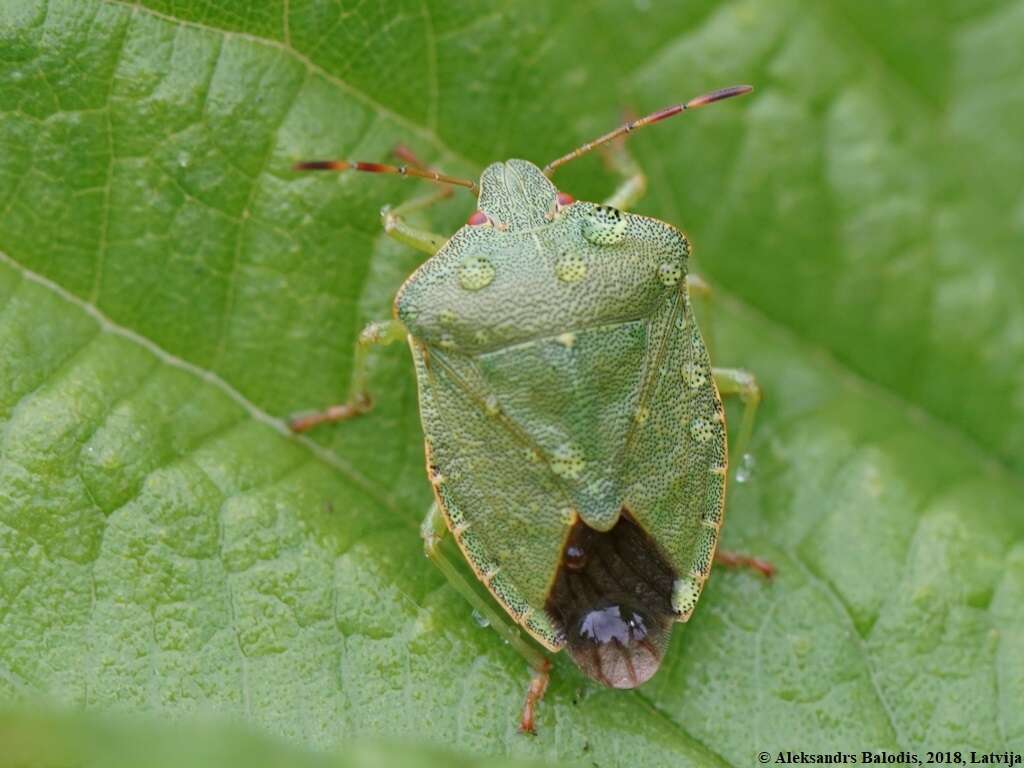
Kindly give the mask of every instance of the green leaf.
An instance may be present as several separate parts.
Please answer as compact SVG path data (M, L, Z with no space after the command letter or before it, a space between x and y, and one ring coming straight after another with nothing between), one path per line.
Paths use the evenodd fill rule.
M411 744L369 744L325 754L281 743L222 719L213 722L157 723L153 717L98 715L45 710L39 711L9 709L0 712L0 740L5 745L0 754L0 766L16 768L27 766L81 766L91 768L134 768L142 764L150 768L176 768L183 765L193 768L279 768L284 765L299 768L379 768L400 765L404 768L469 768L483 765L527 768L528 764L520 761L465 759L442 750L426 750Z
M0 9L0 549L0 695L170 716L226 712L305 748L336 749L367 738L396 737L482 755L518 755L610 765L750 765L759 751L1024 750L1024 596L1024 220L1019 180L1024 174L1024 9L1015 3L808 2L390 3L11 0ZM691 622L676 632L662 672L632 693L599 689L559 657L533 740L515 733L528 670L422 558L417 525L429 501L408 351L395 347L375 358L373 415L296 440L281 419L343 398L360 324L387 316L392 295L419 257L382 236L377 211L420 192L418 184L384 177L295 175L290 164L310 156L384 160L399 141L452 174L474 175L489 161L520 155L542 163L613 126L625 108L641 113L737 81L756 84L755 94L647 129L630 140L651 184L639 210L685 226L715 292L714 359L756 371L767 396L756 432L754 479L731 488L724 546L768 556L780 569L772 584L745 572L717 572ZM559 184L579 198L600 199L616 182L593 156L559 172ZM473 208L461 191L421 223L450 233Z

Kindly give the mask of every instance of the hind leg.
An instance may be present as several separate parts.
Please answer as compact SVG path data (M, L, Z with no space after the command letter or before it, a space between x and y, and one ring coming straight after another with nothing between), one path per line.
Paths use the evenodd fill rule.
M776 569L772 563L757 557L735 552L725 551L721 551L716 552L714 563L718 565L729 568L748 568L761 574L766 578L770 579L774 576Z
M420 527L426 555L442 573L449 583L498 634L525 659L533 671L533 677L527 691L520 722L520 732L534 733L535 710L545 693L549 679L550 662L543 653L528 642L504 612L497 609L493 602L483 597L458 569L455 562L442 550L442 543L448 532L448 527L436 503L430 507Z

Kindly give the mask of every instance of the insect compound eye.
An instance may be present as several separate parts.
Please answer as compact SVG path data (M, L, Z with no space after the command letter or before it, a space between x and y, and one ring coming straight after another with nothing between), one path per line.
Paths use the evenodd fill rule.
M619 242L625 237L626 223L625 218L619 210L610 206L600 205L595 207L592 213L585 217L582 223L582 234L590 242L596 245L611 245Z
M557 194L557 206L560 208L565 207L572 204L575 200L573 196L560 190Z
M487 216L482 210L475 210L468 218L466 223L470 226L480 226L488 223L489 221Z

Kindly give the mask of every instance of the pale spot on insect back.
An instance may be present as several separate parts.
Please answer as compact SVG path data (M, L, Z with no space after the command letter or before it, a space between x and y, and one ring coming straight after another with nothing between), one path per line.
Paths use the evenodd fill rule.
M697 417L691 422L690 432L694 439L701 443L707 443L714 435L715 429L712 422L702 417Z
M459 268L458 278L461 286L465 289L471 291L477 291L491 284L495 276L495 269L489 260L480 256L473 256L464 260Z
M661 283L667 287L672 287L679 283L682 277L682 269L680 265L673 263L662 263L658 269L658 276Z
M587 275L587 266L583 256L577 253L567 252L562 255L556 263L555 268L555 273L560 280L566 283L572 284L580 281Z
M537 463L541 461L541 456L539 452L535 449L531 448L526 448L523 452L524 457L528 462L533 463Z
M683 366L682 373L683 380L687 386L693 389L697 389L703 387L707 382L707 376L702 366L693 362L688 362Z
M700 596L702 585L694 576L687 576L676 581L674 585L671 603L673 608L680 616L682 620L687 620L695 607Z
M581 474L585 466L582 450L576 445L567 443L561 446L553 453L550 463L550 467L555 474L566 479L577 480Z

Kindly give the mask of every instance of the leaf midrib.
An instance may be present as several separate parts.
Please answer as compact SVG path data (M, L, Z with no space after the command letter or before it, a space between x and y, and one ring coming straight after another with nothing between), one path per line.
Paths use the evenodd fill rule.
M306 436L294 434L282 419L273 416L261 408L215 372L204 368L171 353L138 332L114 322L97 307L66 289L58 283L24 266L4 252L0 250L0 262L14 269L25 279L46 288L67 303L82 311L98 324L99 332L113 334L141 347L154 356L159 362L183 371L212 386L224 394L252 418L290 441L300 445L316 459L338 472L382 506L401 518L400 509L393 497L382 493L376 485L345 458L321 446Z

